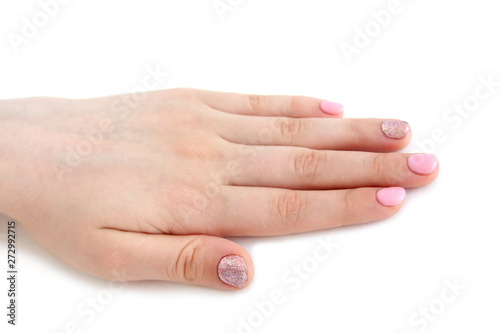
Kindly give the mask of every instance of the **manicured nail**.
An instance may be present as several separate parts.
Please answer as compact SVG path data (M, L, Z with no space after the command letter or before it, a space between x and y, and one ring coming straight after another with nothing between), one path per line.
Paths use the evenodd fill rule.
M384 134L388 137L392 139L400 139L404 138L407 134L410 128L408 123L404 121L386 121L382 123L382 130Z
M218 275L221 281L227 284L235 287L240 288L244 287L247 283L248 277L248 272L245 260L241 257L236 255L229 255L224 257L219 261L218 268Z
M320 107L322 111L328 114L334 115L338 115L342 113L344 111L344 107L342 104L334 102L326 101L324 101L320 103Z
M389 187L391 188L386 188L378 190L376 194L377 200L381 205L389 207L396 206L400 204L404 201L406 192L404 188L400 187Z
M417 154L409 157L408 160L408 166L411 171L417 174L423 175L427 175L432 173L436 169L438 162L438 157L432 154Z

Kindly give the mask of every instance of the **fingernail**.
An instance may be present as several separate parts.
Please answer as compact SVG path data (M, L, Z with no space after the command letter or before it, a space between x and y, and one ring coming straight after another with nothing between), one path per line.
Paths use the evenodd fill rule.
M344 106L342 104L334 102L326 101L324 101L320 103L320 107L322 111L328 114L335 115L341 114L344 110Z
M388 137L392 139L400 139L404 138L407 134L410 128L408 123L404 121L386 121L382 123L382 130L384 134Z
M391 188L386 188L378 190L376 194L377 200L381 205L389 207L396 206L400 204L404 201L406 192L404 188L400 187L389 187Z
M219 261L218 268L218 275L221 281L227 284L238 288L242 288L247 284L248 276L247 266L245 261L242 257L235 255L229 255L224 257Z
M423 175L427 175L432 173L436 168L438 163L438 159L436 155L430 154L417 154L409 157L408 160L408 166L411 171L417 174Z

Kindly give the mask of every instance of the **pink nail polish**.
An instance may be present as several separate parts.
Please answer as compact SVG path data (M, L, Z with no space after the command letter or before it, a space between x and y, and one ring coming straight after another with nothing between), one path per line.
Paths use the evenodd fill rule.
M384 134L388 137L392 139L400 139L404 138L407 134L410 128L408 123L404 121L387 121L383 122L381 127Z
M218 269L218 275L221 281L227 284L235 287L240 288L244 287L247 283L248 277L248 272L245 260L241 257L237 255L229 255L224 257L219 261L217 269Z
M404 201L406 192L404 188L400 187L391 187L389 188L385 188L378 190L376 194L377 200L381 205L389 207L396 206L400 204Z
M427 175L432 173L436 169L438 162L438 157L432 154L417 154L409 157L408 160L408 166L411 171L417 174L423 175Z
M334 115L338 115L342 113L344 111L344 107L342 104L334 102L326 101L324 101L320 103L320 107L322 111L328 114Z

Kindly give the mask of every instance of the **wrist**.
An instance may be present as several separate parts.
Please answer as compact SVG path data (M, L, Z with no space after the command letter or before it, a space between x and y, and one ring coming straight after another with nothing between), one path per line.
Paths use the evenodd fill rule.
M18 203L20 195L20 188L17 184L22 178L16 167L20 161L19 160L20 143L18 137L20 134L18 130L19 115L25 111L25 100L21 99L13 99L11 100L0 100L0 212L14 218L14 208Z
M36 113L44 103L45 98L28 98L5 100L0 100L0 212L16 219L21 223L28 209L28 202L34 201L37 185L43 177L36 159L40 154L37 146L43 134L39 127L40 119Z

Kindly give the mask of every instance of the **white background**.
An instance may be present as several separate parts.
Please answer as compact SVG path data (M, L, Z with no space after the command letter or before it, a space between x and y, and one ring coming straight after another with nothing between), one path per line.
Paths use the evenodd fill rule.
M417 190L409 190L404 208L393 218L372 224L293 236L234 239L250 251L257 271L252 286L241 292L226 292L163 282L129 283L91 319L76 312L89 298L110 296L107 282L76 271L42 251L18 225L19 272L18 325L14 328L6 324L7 281L0 279L1 332L64 332L66 325L74 320L83 332L236 332L241 319L253 324L240 332L490 332L499 331L500 296L498 190L498 141L500 86L467 115L444 119L448 109L467 100L472 103L481 76L500 82L499 9L495 0L458 1L401 0L399 13L392 15L391 22L377 33L371 12L386 9L390 0L326 1L257 0L229 1L235 5L221 19L210 0L174 1L74 0L64 4L49 22L15 52L7 34L21 34L24 16L29 20L42 9L36 0L14 1L0 0L0 99L42 95L79 98L130 92L147 73L145 69L159 67L170 75L157 89L179 86L250 93L311 95L344 103L346 117L400 118L411 122L415 141L406 151L423 150L415 144L432 138L433 132L440 132L440 142L426 149L439 155L442 173L433 185ZM328 259L318 264L296 290L282 277L295 265L312 265L311 257L320 239L336 239L341 245ZM340 48L342 42L353 44L357 30L367 25L373 29L369 44L357 51L348 62ZM254 303L268 299L274 289L283 291L285 300L264 317ZM448 280L467 287L447 305L439 300ZM409 322L419 308L432 306L437 315L425 325ZM1 223L1 258L6 258L6 216Z

